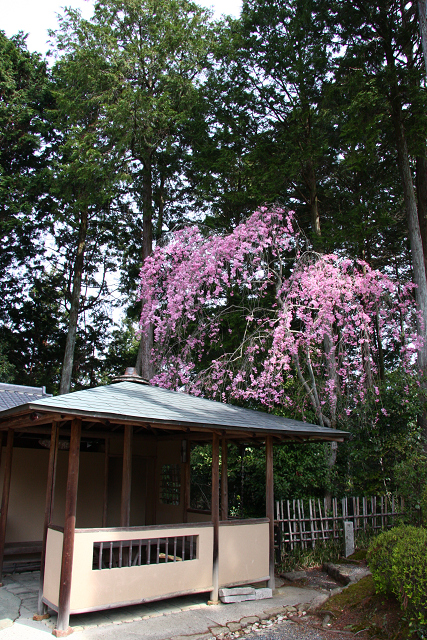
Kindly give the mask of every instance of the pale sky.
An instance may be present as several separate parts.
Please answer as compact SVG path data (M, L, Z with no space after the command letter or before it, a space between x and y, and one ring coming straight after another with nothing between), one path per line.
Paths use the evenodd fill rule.
M47 42L48 36L47 29L55 29L57 25L56 15L62 12L62 6L68 6L80 9L84 18L91 18L94 0L0 0L0 28L9 37L20 31L28 33L27 46L30 51L37 51L44 54L49 48ZM223 14L232 15L237 18L240 13L242 0L195 0L199 5L214 9L215 17L219 17Z

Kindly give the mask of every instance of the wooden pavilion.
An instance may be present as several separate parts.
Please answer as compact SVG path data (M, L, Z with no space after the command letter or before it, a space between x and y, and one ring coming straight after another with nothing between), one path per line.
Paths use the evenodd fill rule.
M45 615L48 607L58 612L56 637L69 635L69 614L87 612L193 593L210 592L210 601L217 601L219 587L266 581L274 589L274 533L273 442L342 441L347 433L154 387L134 375L126 375L109 385L29 402L0 412L0 430L6 432L0 528L0 573L2 569L5 544L41 539L42 556L38 615ZM227 491L227 446L228 442L266 443L266 518L246 520L229 519ZM210 513L190 509L190 444L195 443L212 443L212 492Z

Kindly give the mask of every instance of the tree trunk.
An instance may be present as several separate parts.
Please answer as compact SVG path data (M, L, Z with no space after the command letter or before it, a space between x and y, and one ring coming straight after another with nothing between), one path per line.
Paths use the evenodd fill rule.
M158 195L157 202L157 222L155 236L156 243L160 243L163 230L164 213L165 199L165 179L163 175L161 175Z
M393 116L395 133L398 155L398 163L403 187L405 207L407 215L413 274L414 281L417 286L415 293L417 303L421 312L422 320L425 326L418 328L425 341L426 336L427 320L427 283L422 240L418 216L417 204L410 166L406 140L403 127L400 116L400 106L393 105ZM427 340L419 352L419 364L420 368L424 373L427 363Z
M423 246L425 267L427 272L427 159L425 155L417 157L416 162L416 179L417 201L418 217Z
M418 332L425 342L418 350L418 366L423 376L427 373L427 282L424 253L415 192L411 170L407 145L403 123L399 89L396 78L392 54L388 52L387 59L388 66L393 70L395 80L392 84L390 98L392 115L398 158L398 164L402 182L408 225L411 255L413 279L416 285L415 294L416 301L421 314L421 321L418 327ZM427 420L421 419L423 444L427 447Z
M427 77L427 0L418 0L419 21L422 46L423 51L426 74Z
M426 273L427 275L427 159L425 153L424 155L416 158L416 183L417 195L418 217L423 246L424 256L424 264ZM418 424L424 437L424 449L427 450L427 411L424 409L422 413L418 417ZM426 392L426 382L423 385L424 392Z
M73 273L73 284L71 296L69 321L63 365L59 393L65 394L70 392L72 371L73 368L78 318L80 305L82 276L88 224L88 211L85 207L81 213L78 237L78 241Z
M332 330L330 335L325 333L323 341L324 346L327 370L328 370L328 379L334 383L336 393L338 395L339 384L337 370L336 355L336 351L332 336ZM337 454L337 442L331 442L327 447L326 452L327 470L327 481L328 487L325 492L325 497L328 505L330 503L332 496L330 490L332 470L336 462ZM330 428L336 428L337 395L331 399L330 410Z
M309 198L310 216L313 234L316 238L320 238L321 236L320 218L318 205L317 188L316 178L313 163L311 159L309 159L306 164L305 173L305 180L309 190Z
M382 344L382 339L379 320L379 311L377 310L374 320L375 335L377 343L378 361L378 367L379 377L382 382L385 380L385 373L384 354Z
M151 155L144 163L143 176L143 227L142 250L142 262L152 253L153 237L153 205L152 182L152 172ZM150 325L141 337L135 366L137 373L145 379L150 380L153 376L153 369L151 361L152 351L154 344L154 335L153 326Z

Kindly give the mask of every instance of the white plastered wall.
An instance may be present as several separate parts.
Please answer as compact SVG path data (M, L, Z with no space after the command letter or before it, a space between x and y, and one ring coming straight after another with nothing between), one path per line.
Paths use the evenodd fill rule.
M13 451L11 483L6 538L6 542L41 541L43 536L43 527L45 507L47 474L49 450L22 448L16 447ZM81 452L80 459L79 488L77 506L77 522L80 527L100 527L102 520L104 471L104 454ZM66 480L68 467L68 451L59 451L58 456L53 523L62 526L64 518Z

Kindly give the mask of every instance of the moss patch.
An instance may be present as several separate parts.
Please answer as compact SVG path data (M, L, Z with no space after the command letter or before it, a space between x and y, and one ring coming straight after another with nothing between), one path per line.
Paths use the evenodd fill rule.
M327 602L327 609L333 613L336 617L347 607L356 607L367 598L375 596L375 589L372 576L367 576L355 584L350 585L340 593L330 598Z
M366 565L366 560L367 550L363 549L364 550L359 550L354 553L346 558L341 557L335 562L338 564L347 564L362 565Z
M372 576L367 576L355 584L351 585L338 594L328 600L324 608L333 615L332 628L339 630L349 630L358 634L358 638L376 638L380 640L406 640L408 636L408 629L406 624L402 619L402 613L396 599L375 594L375 589Z

